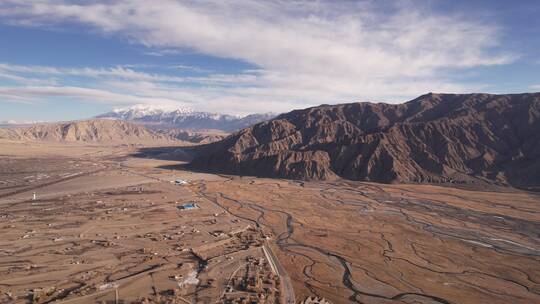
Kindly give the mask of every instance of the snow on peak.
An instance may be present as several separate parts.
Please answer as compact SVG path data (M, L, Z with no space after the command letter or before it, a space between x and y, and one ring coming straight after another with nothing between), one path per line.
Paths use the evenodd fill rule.
M97 116L97 118L111 118L118 119L156 126L160 125L168 127L173 126L179 128L190 129L197 130L216 129L226 131L235 131L261 121L269 119L268 115L260 115L256 114L245 116L220 114L198 111L186 107L182 108L178 108L148 105L136 105L126 108L117 108L110 112Z
M159 105L138 104L129 107L119 108L113 109L113 113L121 114L130 112L133 113L139 113L144 116L145 115L152 115L160 113L169 113L173 112L186 113L192 113L195 111L191 108L187 107L179 107L181 108L171 106Z
M179 108L170 106L138 104L130 107L113 109L110 113L114 117L119 117L130 120L135 119L152 116L177 115L190 115L196 112L191 108L187 107L183 107Z

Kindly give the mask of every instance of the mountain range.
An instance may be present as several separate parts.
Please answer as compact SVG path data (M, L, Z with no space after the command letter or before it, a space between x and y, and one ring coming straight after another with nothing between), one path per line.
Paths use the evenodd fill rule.
M430 93L402 104L371 103L367 102L320 106L289 112L244 128L228 136L226 131L216 132L216 127L233 130L232 126L248 125L249 119L262 120L272 115L254 115L241 118L186 110L138 109L120 110L99 116L108 118L56 123L44 123L15 128L0 128L0 139L9 140L100 143L156 143L189 142L202 144L190 150L194 158L189 166L194 169L236 174L306 180L330 180L339 178L389 183L397 182L460 183L486 182L540 190L540 98L540 93L495 95L489 94L438 94ZM185 129L211 130L206 132Z
M96 118L108 118L119 119L144 125L152 128L165 129L169 129L173 128L177 129L197 131L204 130L217 130L227 132L236 131L250 126L256 123L271 119L277 115L271 113L261 114L253 114L245 116L238 116L196 111L188 108L170 109L140 105L128 108L122 109L117 109L101 115L96 116Z
M0 139L34 141L65 142L117 143L136 143L167 142L172 140L170 136L156 132L135 124L119 120L105 119L95 119L93 120L73 121L67 122L34 124L28 127L10 128L12 129L0 128Z
M217 141L226 137L229 132L241 129L262 121L272 118L275 114L255 114L244 116L237 116L194 111L187 108L169 109L144 105L138 105L123 109L117 109L88 120L52 123L28 123L24 124L12 123L0 124L0 139L19 140L33 140L71 142L103 142L107 141L122 142L130 142L160 140L179 141L202 144Z
M271 120L259 123L244 129L221 141L201 146L190 166L196 169L217 171L225 173L307 180L329 180L339 178L389 183L395 182L470 183L480 181L524 187L539 187L540 180L540 93L499 95L483 94L438 94L430 93L402 104L371 103L367 102L320 106L282 114Z

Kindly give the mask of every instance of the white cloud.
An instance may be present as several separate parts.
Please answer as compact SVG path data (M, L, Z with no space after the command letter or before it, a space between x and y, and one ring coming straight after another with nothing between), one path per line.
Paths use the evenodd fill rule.
M190 83L217 84L233 84L254 83L254 74L259 71L251 71L241 74L213 74L209 76L199 76L195 77L189 76L184 76L180 77L161 74L154 74L137 71L135 69L121 66L106 68L92 68L88 67L78 68L62 68L42 66L34 66L16 65L4 63L0 63L0 77L10 78L14 80L25 81L37 81L37 79L25 78L14 74L46 75L51 76L75 76L95 78L116 78L135 81L145 81L166 82L183 84ZM197 67L192 67L179 65L174 67L180 69L188 69L195 70Z
M374 2L276 1L223 1L123 0L92 3L52 0L31 1L17 0L5 0L0 6L0 14L7 22L29 26L35 25L44 26L67 22L83 24L108 34L119 35L151 48L157 56L187 49L214 56L242 60L257 66L258 70L229 75L209 74L198 77L183 77L144 73L131 68L121 67L98 69L62 69L46 67L12 67L0 65L0 72L82 76L97 78L104 77L118 89L128 86L127 80L147 84L140 87L132 87L135 96L153 96L184 103L195 103L201 108L242 112L260 111L262 102L268 110L283 111L290 108L326 103L345 102L368 98L389 101L403 100L429 91L464 92L484 88L483 84L465 84L445 78L445 71L481 66L505 64L514 61L515 55L496 50L498 46L498 28L480 21L460 16L441 15L423 7L402 4L383 10ZM199 88L185 87L189 83L200 84Z
M540 90L540 84L535 84L537 85L530 85L529 88L535 90Z
M20 86L4 87L0 86L0 97L6 100L30 102L52 97L57 97L116 105L127 104L155 104L173 106L190 106L198 110L213 111L234 114L245 114L270 111L283 112L295 108L299 108L326 103L330 100L337 102L345 102L358 101L357 93L360 89L363 97L378 102L382 91L386 100L402 101L421 92L434 91L456 92L480 90L481 85L466 86L442 82L436 79L428 80L418 80L409 82L389 81L382 83L376 79L368 80L356 85L331 76L301 74L297 75L259 70L248 71L240 74L210 74L196 77L192 76L184 77L147 73L122 67L102 68L60 68L41 66L28 66L5 64L0 63L0 75L17 82ZM78 81L74 84L68 84L70 76L83 77L83 81ZM56 85L37 86L51 81ZM55 79L62 80L60 86Z
M78 87L62 86L28 86L24 87L0 87L0 98L10 101L30 102L34 100L39 100L50 97L69 98L86 101L93 102L113 104L142 104L147 103L166 104L179 104L178 100L173 100L165 98L155 98L116 93L104 90Z

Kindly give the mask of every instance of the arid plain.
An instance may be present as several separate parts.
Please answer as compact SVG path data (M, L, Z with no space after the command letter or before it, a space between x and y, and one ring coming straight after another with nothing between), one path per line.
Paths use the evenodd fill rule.
M281 303L313 296L323 297L334 303L540 303L540 198L538 194L508 188L470 189L408 184L397 185L346 181L314 182L218 175L185 171L176 160L159 160L155 153L141 155L139 147L127 145L116 146L3 142L0 149L0 303L111 303L120 302L207 303L255 300L260 303ZM187 211L178 207L194 202L196 208ZM188 181L188 185L176 185L170 182L180 179Z

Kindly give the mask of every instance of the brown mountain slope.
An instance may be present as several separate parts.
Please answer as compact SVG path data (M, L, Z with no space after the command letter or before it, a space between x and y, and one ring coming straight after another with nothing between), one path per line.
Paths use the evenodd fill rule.
M540 185L540 93L501 95L479 94L436 94L430 93L406 103L395 105L379 103L356 103L337 105L327 105L290 112L238 132L222 141L204 146L190 165L195 168L237 174L303 179L332 179L338 177L349 179L382 182L471 182L477 178L526 187Z
M170 138L162 134L158 134L144 127L118 120L97 119L95 120L90 120L66 122L61 123L37 124L30 127L7 130L0 131L0 138L8 139L49 141L60 142L71 142L122 143L126 142L133 143L151 141L166 141Z

